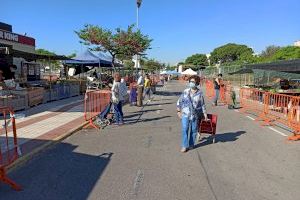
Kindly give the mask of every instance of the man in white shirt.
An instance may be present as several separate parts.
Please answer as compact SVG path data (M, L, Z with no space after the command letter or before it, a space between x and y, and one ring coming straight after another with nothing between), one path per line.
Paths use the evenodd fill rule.
M142 72L139 72L139 76L137 84L140 86L143 86L144 84L144 78Z
M142 72L139 72L139 76L137 84L138 86L137 90L138 90L137 102L137 106L140 107L143 105L143 99L144 83L144 78Z

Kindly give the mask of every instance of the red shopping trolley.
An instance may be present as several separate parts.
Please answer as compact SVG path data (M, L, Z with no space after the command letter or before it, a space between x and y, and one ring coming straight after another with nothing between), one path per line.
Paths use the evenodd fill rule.
M207 121L206 121L202 119L199 124L199 141L201 137L201 134L211 134L213 139L213 143L215 143L215 139L217 124L217 115L211 114L209 114L207 115L209 120Z

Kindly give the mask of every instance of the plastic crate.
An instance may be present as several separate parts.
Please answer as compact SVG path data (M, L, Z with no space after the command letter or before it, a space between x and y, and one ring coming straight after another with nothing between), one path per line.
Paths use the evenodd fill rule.
M60 87L58 89L58 95L59 97L57 98L61 99L68 98L70 97L70 89L69 85L60 85Z
M47 103L47 102L51 101L51 90L47 89L49 90L44 90L43 101L43 103Z
M50 91L50 101L55 101L59 99L58 90L58 88L52 88Z
M70 87L70 95L71 97L80 95L80 86L77 84L71 84Z
M43 103L44 93L44 88L40 88L42 87L38 88L31 88L27 90L28 94L28 104L31 108L31 106L35 106L39 104Z
M2 96L0 99L0 107L9 107L13 109L14 111L23 110L27 108L27 103L26 105L25 97L23 96L7 95L9 96Z

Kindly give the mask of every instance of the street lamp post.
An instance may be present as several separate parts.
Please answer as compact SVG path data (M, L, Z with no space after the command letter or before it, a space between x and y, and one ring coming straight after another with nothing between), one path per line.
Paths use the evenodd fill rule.
M141 5L142 1L143 0L138 0L136 1L137 5L137 21L136 25L137 27L137 31L139 28L139 9ZM140 67L140 61L138 53L136 56L136 64L135 62L136 66L135 65L137 73L138 75L138 70Z
M141 5L142 1L143 0L137 0L137 22L136 26L137 24L137 29L139 29L139 9Z

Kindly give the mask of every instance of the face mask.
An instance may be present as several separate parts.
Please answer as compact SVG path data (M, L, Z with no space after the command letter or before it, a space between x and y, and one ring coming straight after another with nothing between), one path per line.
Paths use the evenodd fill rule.
M196 84L193 82L189 82L189 87L192 88L196 88Z

